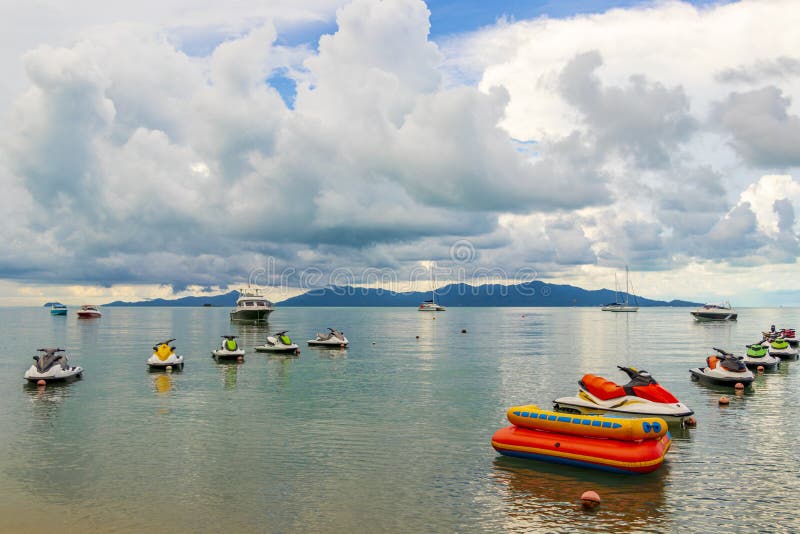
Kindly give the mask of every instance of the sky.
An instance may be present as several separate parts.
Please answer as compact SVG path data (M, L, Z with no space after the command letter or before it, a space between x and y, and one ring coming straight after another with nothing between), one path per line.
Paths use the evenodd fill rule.
M456 282L544 280L595 289L612 287L628 265L636 292L649 298L729 301L738 306L798 305L800 180L800 9L795 1L712 2L568 1L276 0L272 1L144 0L134 3L40 1L0 3L0 181L4 253L0 257L0 305L38 305L48 300L77 303L218 293L250 283L267 286L276 301L327 284L357 284L402 290Z

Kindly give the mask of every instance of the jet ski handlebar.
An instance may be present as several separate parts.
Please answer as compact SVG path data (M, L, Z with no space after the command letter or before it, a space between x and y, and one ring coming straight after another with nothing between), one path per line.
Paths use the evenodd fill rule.
M622 370L624 372L631 378L638 376L641 371L638 370L633 368L627 367L625 367L617 365L618 369Z
M64 352L65 350L66 349L58 348L40 348L36 350L38 351L36 352L53 352L51 353Z
M721 354L727 356L734 356L734 354L718 348L716 347L712 347L712 349Z

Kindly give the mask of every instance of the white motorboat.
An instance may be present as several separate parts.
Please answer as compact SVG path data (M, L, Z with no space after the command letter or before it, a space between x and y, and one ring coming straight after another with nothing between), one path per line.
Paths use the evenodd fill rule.
M730 303L726 303L720 304L707 304L697 309L690 312L695 319L699 321L720 321L737 320L738 313L733 309L732 310Z
M236 306L230 313L230 319L234 321L259 322L267 322L269 314L274 310L273 304L262 294L260 289L248 287L239 290L239 296L236 302Z
M628 267L627 264L625 269L626 273L626 288L624 301L622 301L616 286L616 274L615 277L615 302L607 304L601 307L601 311L618 312L637 312L639 308L637 299L635 293L631 294L632 289L630 288L629 279ZM630 299L631 295L635 304L631 305Z
M36 350L45 354L33 356L34 364L24 373L24 378L31 382L37 382L41 380L48 382L61 381L81 377L83 370L80 366L70 366L67 356L62 348L45 348Z
M97 305L85 304L76 312L78 318L98 318L102 316Z
M222 340L221 347L211 351L212 356L219 358L237 358L245 356L246 351L239 346L235 336L231 335L222 335Z
M184 364L184 357L179 355L175 354L175 347L170 343L176 340L173 338L157 344L153 347L153 353L146 362L151 369L167 369L168 366L174 369L182 369Z
M306 342L311 346L336 347L346 347L349 343L349 342L342 332L332 328L328 328L329 332L327 333L317 333L315 338Z
M255 349L258 352L287 353L299 353L299 346L293 342L287 334L287 331L280 331L272 336L268 336L265 344L260 346L256 346Z

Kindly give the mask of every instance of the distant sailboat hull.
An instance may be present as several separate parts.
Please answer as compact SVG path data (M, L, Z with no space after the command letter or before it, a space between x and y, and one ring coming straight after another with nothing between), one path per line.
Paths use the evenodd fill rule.
M640 308L637 306L629 306L622 304L611 304L601 307L602 311L619 312L637 312Z

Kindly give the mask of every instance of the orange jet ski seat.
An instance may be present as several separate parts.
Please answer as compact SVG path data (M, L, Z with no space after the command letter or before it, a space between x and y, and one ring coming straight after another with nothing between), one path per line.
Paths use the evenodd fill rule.
M581 386L593 395L602 400L607 400L627 395L622 387L614 382L593 374L585 374L580 382Z

